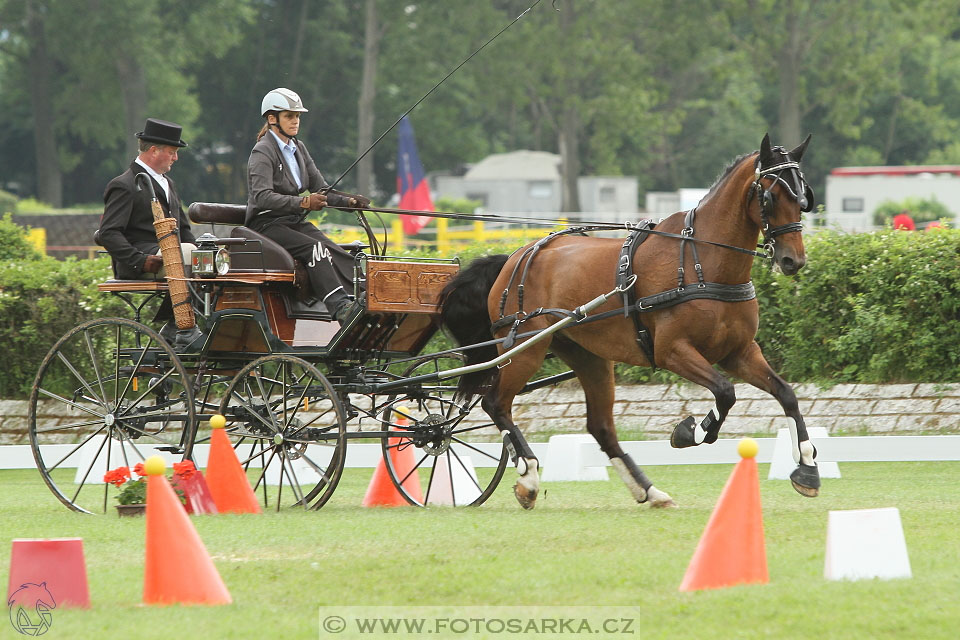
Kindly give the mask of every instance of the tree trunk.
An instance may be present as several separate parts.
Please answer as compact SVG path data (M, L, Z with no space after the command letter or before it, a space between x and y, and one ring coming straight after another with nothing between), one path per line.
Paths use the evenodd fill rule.
M779 103L778 114L780 138L776 143L791 148L802 141L800 99L798 83L801 66L801 51L802 47L800 27L794 0L788 0L785 11L786 38L778 58L779 84Z
M138 154L138 141L133 134L141 130L145 122L147 110L147 82L143 67L135 60L122 54L115 61L118 77L120 83L124 107L124 135L126 158L127 163Z
M307 19L308 0L302 0L299 18L297 25L290 77L295 81L290 84L292 85L299 82L299 69L302 56L302 51L305 34Z
M34 119L34 143L37 183L37 199L58 208L63 206L63 193L62 178L54 124L54 114L51 99L50 85L53 75L53 61L47 50L43 17L38 11L34 2L28 2L26 7L27 29L31 43L27 64L31 109Z
M579 89L571 69L564 69L564 94L558 133L558 145L561 158L560 168L561 188L561 212L579 212L581 208L579 198L578 179L580 171L579 152L579 117L576 106ZM569 41L574 37L573 28L575 10L572 2L566 2L560 14L561 32L565 41Z
M579 129L578 114L573 106L568 105L563 110L558 144L561 158L560 167L562 196L561 201L561 212L577 212L581 210L579 198L578 179L580 171L579 154Z
M366 0L365 37L363 71L360 96L358 100L358 122L357 155L363 154L373 143L374 112L374 102L376 94L376 78L380 39L383 35L379 28L376 9L376 0ZM357 191L362 194L372 194L374 190L373 159L372 154L362 159L357 166Z

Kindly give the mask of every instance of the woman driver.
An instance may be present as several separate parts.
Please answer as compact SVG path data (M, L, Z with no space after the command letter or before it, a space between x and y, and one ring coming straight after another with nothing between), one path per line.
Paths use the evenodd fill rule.
M328 205L335 207L367 207L371 201L366 197L326 189L328 184L318 170L304 143L297 139L301 113L307 113L297 93L285 88L277 88L266 94L262 101L261 112L266 121L259 133L248 162L248 199L245 220L247 226L275 241L305 265L311 292L315 299L323 301L332 317L344 325L359 309L348 295L353 279L353 257L332 241L314 225L304 221L309 212L319 210Z

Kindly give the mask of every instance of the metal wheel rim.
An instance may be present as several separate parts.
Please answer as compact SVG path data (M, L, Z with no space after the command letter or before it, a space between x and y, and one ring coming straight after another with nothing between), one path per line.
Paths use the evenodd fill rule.
M485 502L498 486L506 467L509 455L503 440L499 439L499 457L478 450L464 438L478 427L458 426L477 406L481 400L478 396L470 401L467 413L458 418L450 414L457 409L450 400L455 387L451 386L442 392L446 395L444 403L431 399L432 405L445 407L443 415L455 423L450 438L452 442L449 453L433 456L414 450L414 470L409 472L398 470L391 452L410 445L410 438L381 438L381 448L386 470L397 491L410 504L423 507L436 501L445 502L439 495L449 493L452 506L477 506ZM465 462L464 455L497 464L488 480L481 479L478 473L476 482L464 479L473 463ZM421 487L422 499L418 497L403 484L412 473L427 471L426 487ZM416 373L425 373L424 367L438 368L438 360L450 358L427 357L414 363L405 372L404 377L411 377ZM418 401L398 394L387 399L382 418L389 423L392 408L409 403L416 406ZM466 488L460 493L467 496L462 504L457 500L456 481L458 475ZM404 434L402 429L394 424L388 429L395 434ZM495 427L491 420L480 427ZM437 464L446 464L446 470L439 469ZM462 356L456 353L453 359L462 360Z
M34 458L44 481L58 499L69 508L82 513L103 513L108 511L112 489L102 482L103 473L118 466L132 467L151 455L159 454L171 461L182 460L191 447L195 416L190 378L175 352L153 329L137 322L122 318L103 318L82 323L62 336L46 355L35 379L30 396L29 435ZM76 411L77 419L64 424L48 425L37 417L40 401ZM56 391L52 378L62 375L67 385L71 379L75 390L72 398ZM67 470L79 462L73 483L66 481ZM79 440L75 442L60 443L55 440Z
M247 470L253 469L252 485L263 507L279 509L285 500L293 506L318 509L330 499L342 474L346 441L346 423L342 406L332 385L317 368L305 360L290 355L274 354L257 359L241 369L231 382L220 405L220 411L227 419L226 429L242 466ZM291 459L291 451L300 449L304 441L315 446L321 443L306 441L303 434L314 427L333 437L329 460L325 461L310 453ZM317 391L319 387L331 405L316 418L308 418L299 410L309 388ZM298 387L305 381L309 382L292 405L288 405L288 397L283 383L269 377L279 372L282 376L300 370ZM251 423L242 425L237 418L238 407L246 410ZM309 476L311 472L321 478L317 481L301 482L301 477ZM276 496L271 488L273 473L277 474L278 483ZM272 440L278 433L284 438L282 442ZM283 407L278 417L272 407ZM264 371L268 367L268 376L252 373ZM323 417L335 423L324 426ZM196 444L203 443L208 437L196 439ZM275 391L280 391L282 395L272 400ZM304 459L305 467L293 461Z

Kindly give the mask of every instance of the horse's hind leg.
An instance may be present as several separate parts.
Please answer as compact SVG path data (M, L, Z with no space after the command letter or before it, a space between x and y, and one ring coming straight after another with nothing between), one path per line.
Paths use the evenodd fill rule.
M675 448L684 448L705 443L712 444L717 440L720 429L729 411L736 402L735 390L733 384L717 371L712 366L691 344L676 344L657 361L660 366L706 388L712 392L715 398L716 404L698 424L692 416L688 416L675 427L671 436L671 446Z
M773 395L781 405L786 416L793 420L790 429L793 457L798 466L791 474L791 480L794 487L800 494L809 497L815 497L819 494L820 482L819 472L815 460L817 451L810 441L794 392L788 384L774 372L765 359L757 343L753 342L743 353L719 363L727 370L752 385Z
M517 355L500 371L496 382L482 399L482 407L498 427L507 437L506 443L519 476L514 488L515 497L524 509L534 508L539 491L539 463L528 443L512 418L512 404L515 397L537 370L545 357L549 343L540 343Z
M651 507L673 507L678 506L668 494L656 488L630 456L622 450L617 437L613 418L614 388L613 363L590 352L577 344L562 338L553 340L553 352L575 371L584 391L587 416L587 429L610 459L612 464L638 503L649 502Z

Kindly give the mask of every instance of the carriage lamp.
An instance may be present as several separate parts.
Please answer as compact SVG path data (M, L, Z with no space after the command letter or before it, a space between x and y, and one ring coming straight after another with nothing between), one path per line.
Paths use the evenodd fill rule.
M230 264L230 257L228 252L216 244L218 239L211 234L205 233L196 239L196 249L192 251L191 258L192 272L195 277L208 278L225 275L229 272Z

